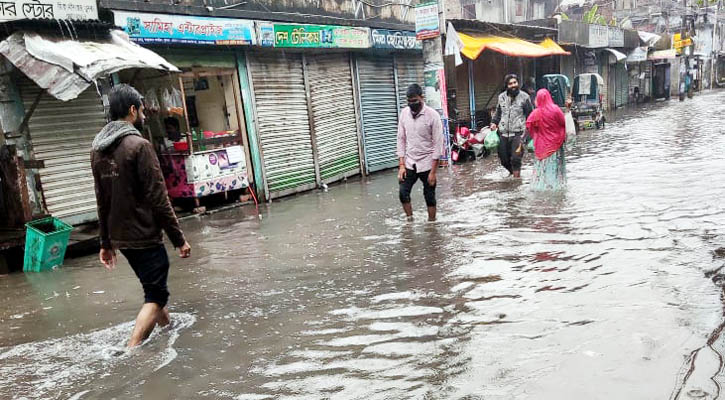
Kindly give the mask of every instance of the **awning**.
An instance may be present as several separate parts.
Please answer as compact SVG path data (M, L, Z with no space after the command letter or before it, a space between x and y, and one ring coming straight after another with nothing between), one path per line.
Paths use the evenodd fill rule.
M653 33L642 31L638 31L638 34L641 41L646 45L650 47L653 47L661 38L661 36Z
M627 57L627 63L635 63L645 61L647 61L648 47L646 46L642 46L633 49Z
M124 32L117 30L111 30L109 39L102 41L79 41L42 35L35 33L16 32L0 43L0 53L6 57L20 70L48 93L62 101L72 100L98 79L112 73L131 68L147 68L178 73L177 68L152 51L132 43Z
M460 51L468 58L472 60L477 59L484 50L488 49L508 56L519 57L526 57L535 58L556 55L570 55L570 53L564 50L549 38L540 44L533 43L517 38L510 38L494 36L476 37L465 34L459 32L458 34L465 47Z
M648 58L650 60L671 59L675 59L677 58L677 54L675 49L667 49L669 50L665 50L655 51L650 54Z
M621 62L623 60L627 58L627 55L616 50L609 48L604 49L607 51L608 51L615 56L617 62Z

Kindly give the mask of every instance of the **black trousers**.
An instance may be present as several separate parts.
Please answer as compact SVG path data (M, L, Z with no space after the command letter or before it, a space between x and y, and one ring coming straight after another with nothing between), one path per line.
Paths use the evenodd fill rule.
M436 207L435 186L429 185L428 180L430 171L427 171L418 173L415 165L413 170L406 168L406 177L403 181L399 183L399 198L402 203L406 204L411 202L410 194L413 186L417 180L421 180L423 184L424 198L428 207Z
M501 165L511 173L521 170L523 156L526 150L525 146L522 142L522 133L518 133L510 137L500 136L500 142L498 148L498 154ZM521 151L519 155L516 154L516 149L521 145Z
M166 306L169 297L169 293L167 283L169 268L169 259L164 245L160 245L156 247L141 249L120 249L121 252L127 259L142 285L144 292L144 303L155 303L162 307Z

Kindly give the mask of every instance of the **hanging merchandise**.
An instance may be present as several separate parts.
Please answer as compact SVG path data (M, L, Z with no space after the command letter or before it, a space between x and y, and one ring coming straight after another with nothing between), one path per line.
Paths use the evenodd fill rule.
M180 91L174 87L169 88L171 89L165 89L162 95L162 99L164 104L165 110L168 115L175 115L182 116L184 115L183 104L182 96Z
M145 109L150 113L158 113L161 109L161 108L155 88L151 88L146 91L144 100Z

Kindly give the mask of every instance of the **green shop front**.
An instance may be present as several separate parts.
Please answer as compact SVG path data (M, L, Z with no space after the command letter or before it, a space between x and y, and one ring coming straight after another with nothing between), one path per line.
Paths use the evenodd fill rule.
M256 22L260 47L248 52L247 67L253 94L254 114L264 167L265 191L270 199L321 186L359 174L361 170L361 150L359 142L359 122L356 101L352 57L350 50L370 48L370 32L368 28L319 25L300 25L281 23Z
M174 199L192 199L199 212L200 199L212 195L243 195L246 189L261 180L251 172L260 169L253 163L258 157L254 136L248 134L249 122L245 114L244 82L240 81L239 66L244 59L241 49L256 44L256 38L253 21L234 19L168 15L119 11L114 11L115 24L122 27L134 41L161 53L182 71L177 74L155 74L142 71L127 71L119 75L117 81L131 84L144 95L147 112L147 122L144 134L154 145L163 168L170 197Z

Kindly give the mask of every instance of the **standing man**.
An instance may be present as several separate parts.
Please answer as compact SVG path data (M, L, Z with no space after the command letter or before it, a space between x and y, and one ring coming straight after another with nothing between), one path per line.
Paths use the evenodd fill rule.
M520 178L520 173L525 145L524 141L526 125L526 121L533 108L529 95L519 89L519 78L514 74L508 74L505 78L506 91L500 94L498 98L498 105L490 127L491 130L497 130L501 140L498 149L498 153L501 164L516 178Z
M164 230L175 247L179 249L181 258L189 257L191 249L184 236L169 200L159 162L151 144L141 136L144 120L142 97L133 87L123 84L113 88L109 95L111 120L97 135L92 143L91 161L94 178L98 210L101 243L100 260L109 271L116 267L116 248L125 256L143 286L144 294L144 303L138 315L128 347L137 346L150 335L156 324L163 326L169 324L167 279L169 268L169 260L163 243L162 230Z
M397 137L397 154L399 158L399 197L405 213L409 220L413 217L410 193L413 186L417 180L422 180L429 221L436 221L436 205L435 190L437 181L436 176L439 160L443 153L444 141L441 119L439 113L424 103L422 87L417 84L413 84L408 87L406 95L408 106L401 111Z

